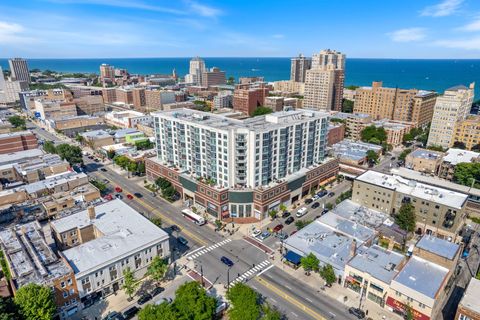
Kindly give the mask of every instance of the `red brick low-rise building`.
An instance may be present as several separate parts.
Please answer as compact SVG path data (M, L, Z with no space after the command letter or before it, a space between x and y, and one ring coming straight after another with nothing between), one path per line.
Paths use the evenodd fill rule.
M4 154L26 150L38 148L38 142L36 136L32 132L28 131L20 131L16 132L0 134L0 154Z

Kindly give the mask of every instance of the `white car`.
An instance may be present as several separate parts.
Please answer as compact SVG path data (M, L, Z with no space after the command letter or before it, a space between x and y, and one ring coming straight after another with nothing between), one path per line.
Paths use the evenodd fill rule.
M299 209L296 214L296 217L300 217L304 216L307 212L307 208L305 207L303 207Z
M260 235L262 232L260 229L257 229L253 231L251 235L252 237L256 237Z

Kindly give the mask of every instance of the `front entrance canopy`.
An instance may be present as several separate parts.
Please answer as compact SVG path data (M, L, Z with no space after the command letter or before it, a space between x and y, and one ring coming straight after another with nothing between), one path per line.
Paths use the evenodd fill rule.
M300 263L302 256L292 251L288 251L284 258L291 263L298 266Z

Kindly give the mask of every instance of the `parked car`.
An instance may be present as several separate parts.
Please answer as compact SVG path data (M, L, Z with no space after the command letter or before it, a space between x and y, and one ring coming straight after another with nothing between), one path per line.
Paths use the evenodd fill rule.
M325 209L322 210L321 215L322 215L326 214L329 210L325 208Z
M188 244L188 240L186 240L186 239L182 237L178 237L177 240L180 244L184 245L184 246Z
M104 179L101 181L105 184L109 184L109 180L108 179Z
M127 194L127 198L130 200L132 200L134 198L131 194Z
M156 288L152 290L150 294L151 294L152 297L154 297L161 293L162 292L166 290L162 287L156 287Z
M124 319L123 315L115 311L111 311L113 312L109 312L103 319L104 320L124 320Z
M283 233L278 233L277 232L276 237L282 240L284 240L288 238L288 234L281 232Z
M259 237L262 241L268 238L271 234L267 231L266 231L262 233L261 233Z
M314 201L318 200L320 198L318 194L316 194L312 196L311 200Z
M138 300L137 302L139 305L143 305L144 304L152 299L152 296L151 295L147 293L147 294L142 295Z
M291 216L285 220L285 224L289 225L294 222L295 219Z
M113 200L113 196L110 194L108 194L104 196L104 199L109 201L112 200Z
M362 310L358 308L350 307L349 309L349 313L355 316L359 319L364 319L365 317L365 312Z
M181 231L180 227L179 227L176 225L171 225L170 228L173 232L179 232Z
M135 195L134 196L138 198L142 198L143 196L141 193L137 192L133 194Z
M305 204L309 204L313 202L313 200L309 198L310 199L307 199L305 200Z
M279 233L278 232L283 229L284 226L281 224L278 225L273 228L273 232Z
M157 302L156 300L155 304L159 305L163 303L172 303L173 299L172 301L172 298L166 297L168 298L162 297L164 298L160 298Z
M117 193L116 195L115 193L115 197L118 199L122 200L123 198L123 196L122 195Z
M335 192L329 192L328 195L328 197L333 197L335 194Z
M222 262L229 267L232 267L234 264L232 260L224 256L222 256L220 260L222 261L220 262Z
M119 193L123 191L121 187L117 186L115 188L115 192L118 192Z
M318 197L320 198L328 194L329 193L325 190L323 190L318 193L317 194Z
M312 204L311 208L314 209L318 208L320 205L320 203L316 202Z
M123 317L127 320L132 318L138 313L140 309L138 307L134 306L128 309L124 312L123 313Z
M306 207L303 207L299 209L296 214L297 217L301 217L305 215L308 212Z
M396 160L396 157L391 157L391 160Z
M260 235L262 233L261 229L257 229L253 231L251 235L252 237L256 237Z
M282 213L281 218L286 218L290 216L292 214L290 212L286 211Z
M103 172L107 172L107 170L108 169L104 168L99 169Z

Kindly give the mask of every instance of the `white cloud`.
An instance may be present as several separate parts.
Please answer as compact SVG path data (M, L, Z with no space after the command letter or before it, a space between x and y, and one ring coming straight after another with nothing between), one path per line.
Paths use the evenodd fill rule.
M476 31L480 31L480 18L478 18L478 19L471 22L457 29L457 30L462 31L472 32Z
M25 30L23 26L17 23L12 23L4 21L0 21L0 43L7 44L15 44L35 41L37 40L30 37L27 37L23 34Z
M410 28L400 29L387 34L393 41L398 42L408 42L419 41L425 39L426 35L426 29L424 28L420 28L416 27L414 28Z
M434 42L433 44L437 46L448 48L458 49L469 50L480 50L480 36L479 36L467 39L453 39L439 40Z
M423 16L442 17L449 16L457 12L459 8L464 1L465 0L443 0L443 1L435 5L429 6L423 9L421 13L422 17Z
M201 4L195 1L192 1L188 0L190 1L186 1L193 13L199 14L201 16L214 18L222 14L222 11L216 8Z
M275 39L283 39L285 36L282 34L275 34L271 36Z

